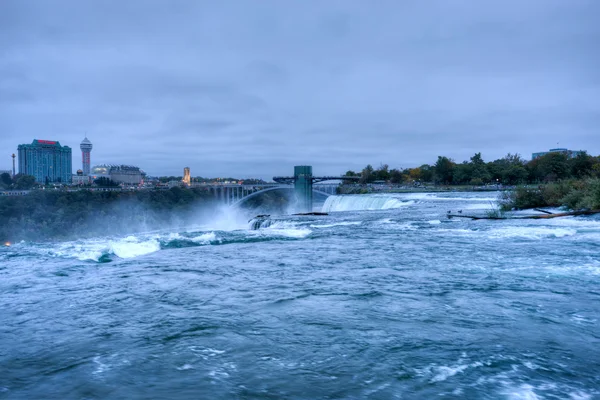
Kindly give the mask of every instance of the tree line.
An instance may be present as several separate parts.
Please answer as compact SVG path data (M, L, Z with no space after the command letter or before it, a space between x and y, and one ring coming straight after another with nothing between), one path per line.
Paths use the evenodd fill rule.
M386 163L375 169L369 164L359 173L352 171L346 171L345 176L361 177L359 183L366 184L377 182L383 182L397 184L430 183L449 185L474 185L497 184L510 185L544 183L549 183L567 179L582 179L588 177L600 177L600 157L594 157L583 152L574 157L562 152L551 152L530 161L525 160L518 154L508 154L503 158L488 162L484 161L480 153L475 153L469 160L458 163L447 157L440 155L434 164L424 164L416 168L396 169L390 169Z
M22 174L18 174L13 178L10 174L6 173L2 173L0 176L0 190L27 190L32 189L35 185L35 177L28 175Z

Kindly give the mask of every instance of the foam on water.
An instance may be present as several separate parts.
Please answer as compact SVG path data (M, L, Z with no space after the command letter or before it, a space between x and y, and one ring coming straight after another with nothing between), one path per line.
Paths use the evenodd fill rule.
M48 253L55 256L78 259L82 261L98 261L102 256L110 251L110 244L106 242L99 242L89 241L91 242L77 243L69 243L59 244L56 249L50 249Z
M404 223L392 222L384 223L378 222L377 225L381 225L383 231L415 231L419 229L419 227L412 222L402 222Z
M348 221L349 222L343 222L328 224L311 224L310 227L315 228L329 228L339 226L347 226L358 225L362 224L362 221L356 221L352 222Z
M485 363L480 361L469 362L466 358L466 354L464 352L454 365L443 365L433 364L421 369L415 369L415 371L418 376L422 376L428 379L432 383L444 381L458 374L462 374L466 370L470 368L477 368L485 365L489 365L489 361Z
M508 388L502 393L508 400L540 400L540 398L535 392L533 386L526 384L519 385L521 386Z
M541 226L537 226L509 225L511 226L493 227L486 229L482 228L440 229L438 232L444 235L448 234L452 235L454 234L474 236L483 236L492 239L523 239L536 240L562 238L578 235L578 230L570 228Z
M27 243L23 242L19 245L36 254L45 254L53 257L72 258L84 261L110 261L110 258L104 258L112 255L122 259L128 259L147 255L165 249L223 244L240 243L260 237L269 240L268 238L305 238L313 232L306 227L298 226L297 222L287 221L276 221L271 226L257 230L236 230L229 232L224 231L216 232L212 231L206 232L187 232L181 233L177 232L131 235L124 238L105 238L91 239L60 243L50 247L44 244ZM350 223L354 226L358 223Z
M492 201L491 205L490 203L478 203L468 204L462 207L462 209L469 210L495 210L496 208L496 203Z
M217 235L213 232L209 232L190 238L190 239L195 242L208 244L217 240Z
M571 227L579 229L585 229L600 232L600 220L587 217L562 217L560 218L548 219L541 222L545 225L557 226L566 227Z
M60 243L54 247L49 248L44 245L32 245L31 249L37 250L38 252L47 254L51 256L67 258L74 258L83 261L99 261L103 256L110 255L114 255L120 258L125 259L137 257L155 252L161 249L159 238L157 235L140 237L132 235L121 239L90 239L81 241ZM178 234L170 234L170 240L175 239Z
M112 254L114 254L120 258L133 258L152 253L160 250L160 244L157 239L141 240L134 236L129 236L123 240L110 243L110 250Z
M509 400L540 400L548 398L559 398L554 395L547 397L546 393L560 390L564 392L568 392L568 397L564 397L567 399L576 400L591 400L597 393L592 394L584 391L567 386L561 387L554 383L544 383L537 385L528 384L524 383L519 385L513 385L509 383L505 383L505 389L500 392L500 394Z
M577 231L573 229L565 228L558 228L527 226L511 226L509 227L504 227L492 229L486 232L490 238L514 238L539 239L551 237L558 238L575 235Z
M257 233L261 235L276 236L292 238L302 238L306 237L312 233L311 229L298 227L296 224L289 222L281 221L277 221L268 227L257 231L250 231L250 233Z

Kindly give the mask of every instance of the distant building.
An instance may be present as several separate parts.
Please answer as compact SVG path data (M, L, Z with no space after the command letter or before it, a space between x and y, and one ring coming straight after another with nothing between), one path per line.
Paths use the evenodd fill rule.
M83 175L83 171L82 169L78 169L76 173L77 174L72 175L72 184L75 185L82 185L91 183L90 176L88 175Z
M118 166L113 166L110 171L110 177L114 182L121 183L129 185L140 185L143 181L143 175L145 175L139 167L126 165L120 165Z
M190 185L191 181L190 173L190 169L189 167L185 167L184 170L183 183L188 186Z
M175 180L172 180L168 182L167 183L168 188L176 187L180 187L183 186L183 182Z
M102 177L106 177L117 183L128 185L137 185L142 184L145 174L139 167L127 165L98 165L91 168L90 175L91 179L95 180Z
M556 148L554 149L550 149L549 151L545 152L532 153L532 160L543 156L550 153L562 153L568 156L568 158L572 158L576 157L580 154L584 153L585 152L581 150L577 151L573 150L569 150L565 148Z
M89 175L72 175L72 184L75 185L82 185L91 183Z
M83 175L90 175L91 149L92 151L93 146L86 136L82 142L81 141L80 148L82 152L82 167Z
M37 183L43 183L50 182L67 183L71 182L72 170L72 152L70 147L66 146L61 146L58 141L40 140L35 139L31 144L23 144L18 146L18 157L19 173L34 176Z

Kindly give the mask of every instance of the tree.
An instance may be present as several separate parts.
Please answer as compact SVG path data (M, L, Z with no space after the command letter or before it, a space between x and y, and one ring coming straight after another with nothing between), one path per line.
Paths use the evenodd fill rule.
M434 167L435 181L439 183L448 184L452 183L453 173L454 168L455 164L452 160L444 156L438 156L438 159Z
M428 164L424 164L419 167L419 169L421 172L421 180L424 182L432 182L433 180L434 171L432 167Z
M391 169L390 172L390 182L396 184L402 183L405 180L401 171L397 169Z
M506 169L504 170L501 178L501 182L507 184L512 185L521 184L526 182L528 177L528 173L526 169L523 165L511 165Z
M575 157L568 160L568 163L570 168L570 172L572 176L578 178L582 178L593 174L594 158L585 152L581 152Z
M558 180L567 178L569 175L569 167L567 155L561 152L551 152L531 161L527 166L529 170L530 179L534 181L553 182Z
M374 172L373 167L369 164L363 169L361 173L361 177L359 181L360 184L370 183L374 181L375 179L373 173Z
M351 177L356 177L360 175L351 170L349 170L342 176ZM342 183L345 184L351 184L356 182L353 180L342 180Z
M422 179L422 172L420 168L418 167L416 168L412 168L408 169L408 176L410 180L415 181L421 181Z
M522 159L520 155L508 153L505 157L486 164L486 169L490 175L490 179L495 182L500 182L504 184L513 185L527 182L529 173L525 166L526 165L526 161Z
M374 180L379 180L388 181L390 177L388 164L381 164L379 168L378 169L374 171Z
M0 187L7 188L9 188L12 184L13 182L11 177L10 174L6 173L2 173L0 176Z
M473 167L471 163L465 161L460 164L456 164L453 170L452 181L456 184L466 184L470 182L473 178Z
M28 190L34 187L35 183L35 177L30 175L19 175L15 182L14 187L15 185L15 189L20 190Z
M592 172L591 172L593 176L600 178L600 156L594 158L594 162L592 166Z
M473 155L470 159L471 172L470 183L476 185L481 185L482 183L489 182L491 178L491 175L487 169L486 163L483 160L480 152Z
M100 187L117 187L120 185L111 179L107 177L100 177L94 181L95 184Z

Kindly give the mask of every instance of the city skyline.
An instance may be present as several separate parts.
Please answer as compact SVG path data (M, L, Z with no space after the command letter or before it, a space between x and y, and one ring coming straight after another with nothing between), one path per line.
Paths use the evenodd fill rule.
M439 154L461 162L479 151L487 162L511 152L530 158L531 154L558 146L600 155L600 142L596 139L600 122L600 57L594 49L600 35L595 19L600 7L595 1L469 2L435 2L431 4L384 2L375 6L360 2L283 4L274 2L236 3L105 2L105 6L64 0L51 3L6 0L0 4L0 100L0 146L6 153L0 169L8 169L17 145L37 139L58 140L76 150L85 134L94 145L92 163L137 164L150 175L180 175L184 165L200 176L270 177L288 173L293 165L310 165L321 174L337 174L384 162L398 169L434 162Z
M246 179L258 178L267 180L271 180L271 176L260 176L226 175L223 174L214 176L202 175L190 175L190 167L183 167L184 172L181 176L176 173L168 173L148 174L148 176L155 176L159 177L170 176L180 176L185 179L187 175L190 179L199 177L213 179L237 178ZM586 153L593 156L600 156L599 154L591 154L585 149L574 150L574 149L569 150L564 148L554 148L530 154L531 156L522 154L518 152L510 153L520 155L526 161L530 160L550 152L563 152L571 157L581 153ZM72 163L73 175L78 174L79 169L86 176L90 174L84 171L86 162L90 162L89 152L86 159L84 154L82 154L82 164L80 168L76 162ZM431 165L435 164L435 160L432 161L419 163L413 166L402 167L383 162L379 165L387 164L390 168L402 170L408 168L415 168L426 164ZM123 163L114 161L116 162L95 162L88 166L92 167L111 165L123 165ZM87 150L91 151L93 144L86 136L81 143ZM453 162L460 163L468 160L470 156L463 160L457 160L450 158ZM46 139L36 139L33 141L50 142ZM490 162L496 160L483 158L486 162ZM360 172L364 166L360 166L355 172ZM367 165L378 166L372 163ZM136 166L143 170L146 172L142 167ZM447 156L442 154L439 156ZM60 142L58 141L50 141L53 142ZM339 172L340 176L343 173Z

